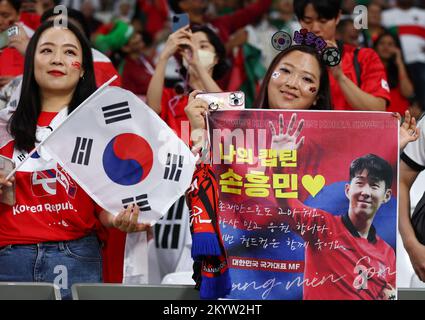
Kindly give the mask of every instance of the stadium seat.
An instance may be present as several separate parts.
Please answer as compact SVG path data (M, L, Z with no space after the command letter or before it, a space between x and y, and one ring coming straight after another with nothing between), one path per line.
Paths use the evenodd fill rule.
M0 282L0 300L61 300L61 296L60 291L58 287L51 283L41 283L23 282L19 283L13 282Z
M178 285L133 285L111 284L75 284L71 287L73 299L76 300L199 300L199 292L195 290L193 285L189 286Z
M419 289L421 288L399 288L398 291L398 300L425 300L425 288Z

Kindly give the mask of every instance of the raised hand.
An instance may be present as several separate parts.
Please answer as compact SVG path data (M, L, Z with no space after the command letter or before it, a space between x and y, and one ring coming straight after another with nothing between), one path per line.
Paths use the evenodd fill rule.
M404 120L401 126L399 132L400 148L401 152L406 146L409 143L417 140L419 136L420 132L416 125L416 121L414 117L411 116L409 111L406 111ZM397 113L393 113L394 116L400 120L401 120L401 116Z
M298 140L303 128L304 123L304 119L300 120L294 133L293 130L297 121L297 114L293 113L291 117L288 127L284 134L284 119L282 114L279 115L279 130L277 134L276 130L271 120L269 123L272 135L271 149L276 150L297 150L301 148L304 143L305 138L304 136Z
M191 39L192 35L190 30L187 26L178 30L170 35L167 40L164 48L161 54L160 59L165 59L167 60L179 50L192 46Z

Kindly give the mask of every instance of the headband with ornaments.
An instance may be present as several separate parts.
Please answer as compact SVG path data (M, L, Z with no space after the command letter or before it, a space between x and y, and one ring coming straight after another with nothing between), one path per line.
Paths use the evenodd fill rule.
M299 31L295 31L293 40L289 34L283 31L279 31L274 34L271 41L274 48L279 51L283 51L287 49L291 46L293 42L297 45L305 45L314 48L322 58L325 65L332 67L337 66L341 61L342 57L339 49L335 47L327 47L326 41L321 37L315 35L314 33L310 32L306 29L302 29Z

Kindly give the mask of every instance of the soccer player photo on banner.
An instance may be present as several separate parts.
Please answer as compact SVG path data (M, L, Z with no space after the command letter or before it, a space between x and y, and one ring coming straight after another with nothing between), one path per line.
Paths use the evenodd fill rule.
M131 92L115 87L107 87L87 103L73 112L46 140L40 151L46 150L102 208L116 214L124 207L136 203L140 209L139 222L148 223L156 222L185 191L189 187L195 164L195 158L189 149L155 113Z
M317 111L246 110L242 111L216 111L210 115L208 124L212 151L212 162L219 189L219 204L218 217L221 235L227 253L232 289L227 297L233 299L331 299L390 300L396 298L396 240L398 149L398 120L389 113Z

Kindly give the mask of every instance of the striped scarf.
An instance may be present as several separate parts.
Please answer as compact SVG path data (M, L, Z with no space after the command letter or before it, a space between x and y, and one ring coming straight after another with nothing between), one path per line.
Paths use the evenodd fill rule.
M201 163L197 165L192 181L192 184L186 195L187 202L190 213L190 219L192 239L192 257L195 261L193 278L196 282L196 286L200 291L200 295L201 299L217 299L225 296L230 293L231 285L226 255L219 228L217 216L218 208L218 185L214 173L209 165Z

